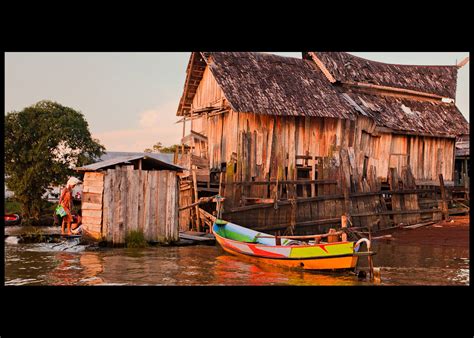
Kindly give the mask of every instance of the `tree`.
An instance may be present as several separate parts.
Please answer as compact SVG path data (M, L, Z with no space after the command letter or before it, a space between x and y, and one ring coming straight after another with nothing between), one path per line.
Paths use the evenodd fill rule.
M73 109L51 101L41 101L18 112L10 112L5 115L5 170L7 187L14 192L17 199L22 205L23 217L27 219L32 218L38 219L42 202L42 197L50 185L64 184L69 176L78 175L73 171L74 167L92 163L104 153L105 147L100 144L98 140L92 139L88 126L83 114Z
M161 142L157 142L153 147L152 149L148 148L145 149L144 152L153 153L175 153L176 149L180 147L180 145L176 144L169 147L164 147Z

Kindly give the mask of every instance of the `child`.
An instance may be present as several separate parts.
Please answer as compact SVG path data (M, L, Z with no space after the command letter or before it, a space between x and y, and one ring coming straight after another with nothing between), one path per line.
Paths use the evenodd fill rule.
M73 232L82 224L82 211L80 208L77 213L77 215L73 215L73 223L71 225Z

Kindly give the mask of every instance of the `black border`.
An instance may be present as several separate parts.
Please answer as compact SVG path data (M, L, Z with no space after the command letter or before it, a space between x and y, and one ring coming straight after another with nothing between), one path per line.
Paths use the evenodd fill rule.
M458 338L464 329L472 333L472 287L427 286L367 287L169 287L53 287L49 286L9 287L1 285L0 304L3 313L0 323L0 337L25 336L25 331L31 329L39 335L88 335L102 329L109 335L115 330L122 333L135 330L134 336L145 330L153 334L165 334L167 326L171 325L171 334L218 332L223 335L265 333L300 335L306 329L313 335L328 329L337 334L361 336L371 332L383 336L399 335L412 336L419 330L425 336L427 331ZM279 51L323 50L368 51L472 51L472 40L468 27L472 19L466 17L469 10L460 3L431 5L416 11L413 6L390 3L384 9L377 3L371 7L379 12L352 12L353 5L338 2L336 9L328 9L317 3L315 7L300 3L301 14L276 3L271 6L282 10L282 14L273 14L268 7L259 13L249 4L241 11L203 3L198 4L195 11L187 15L180 12L171 20L160 22L172 9L161 9L161 15L155 10L142 17L133 11L121 16L96 8L77 9L84 16L43 16L40 20L38 12L6 20L3 51L194 51L198 50ZM70 310L74 325L68 326L66 319ZM248 325L254 326L256 330L249 330ZM4 249L0 257L4 263Z

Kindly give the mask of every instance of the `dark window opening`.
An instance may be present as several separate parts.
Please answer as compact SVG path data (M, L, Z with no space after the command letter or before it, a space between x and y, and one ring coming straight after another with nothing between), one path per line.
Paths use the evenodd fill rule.
M312 167L297 167L297 180L310 180ZM297 192L296 190L297 197L306 197L311 196L311 185L297 185Z
M364 155L363 170L362 176L363 180L364 178L367 179L367 170L369 157L365 156Z

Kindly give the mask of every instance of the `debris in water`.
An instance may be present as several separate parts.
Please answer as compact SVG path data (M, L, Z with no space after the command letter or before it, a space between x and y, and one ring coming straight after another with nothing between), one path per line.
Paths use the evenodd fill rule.
M7 238L6 236L5 243L8 244L18 244L19 242L19 238L15 236L8 236Z

